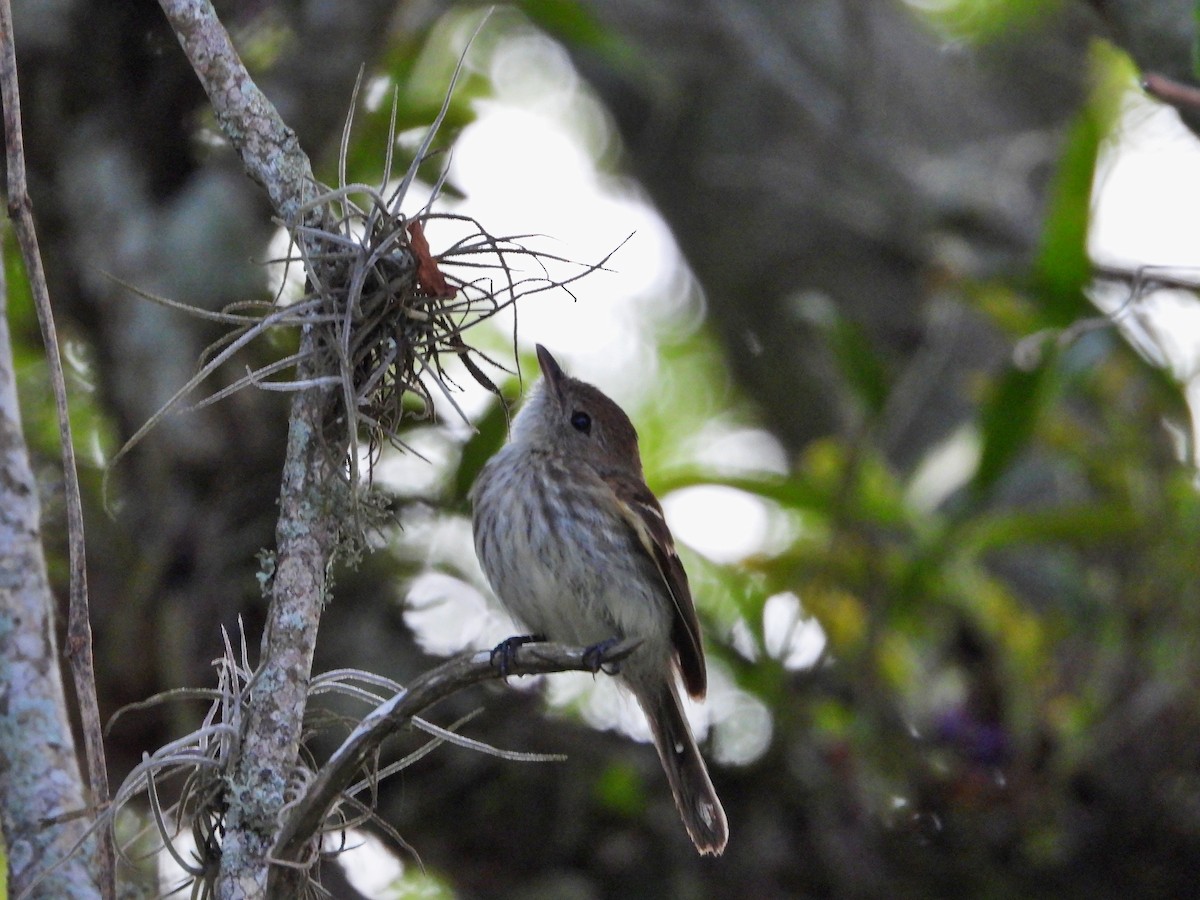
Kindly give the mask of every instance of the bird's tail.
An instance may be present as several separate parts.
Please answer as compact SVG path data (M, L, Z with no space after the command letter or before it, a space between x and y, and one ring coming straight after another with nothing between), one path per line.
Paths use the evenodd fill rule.
M683 711L676 689L670 681L647 689L635 689L635 693L648 719L656 747L684 825L697 849L701 855L720 855L726 846L728 835L727 820Z

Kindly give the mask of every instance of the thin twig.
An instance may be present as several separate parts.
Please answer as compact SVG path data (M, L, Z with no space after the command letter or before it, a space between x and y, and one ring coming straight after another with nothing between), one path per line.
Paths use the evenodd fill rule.
M109 792L103 744L103 733L97 700L86 575L86 561L83 515L63 369L45 274L40 253L26 175L12 15L9 0L0 0L0 92L2 96L6 145L8 210L19 242L42 333L57 416L63 464L69 546L70 592L66 648L79 705L92 807L101 811L107 804ZM98 883L106 900L115 897L115 863L111 840L103 833L99 838L95 862Z
M1181 82L1168 77L1159 73L1149 72L1144 74L1142 81L1143 88L1147 93L1163 102L1182 110L1200 110L1200 88L1194 85Z
M1093 272L1096 277L1103 280L1128 282L1138 289L1138 293L1158 288L1174 288L1193 291L1200 291L1200 277L1195 276L1195 268L1182 266L1146 265L1134 268L1106 265L1093 265Z
M482 651L460 655L420 675L406 689L378 707L361 721L308 786L306 793L288 812L272 857L275 861L299 859L343 792L385 739L418 714L445 698L471 685L504 675L528 675L570 671L596 671L598 662L605 665L622 661L640 646L640 640L629 639L613 647L598 660L588 650L549 643L529 643L515 647L502 672L492 652Z

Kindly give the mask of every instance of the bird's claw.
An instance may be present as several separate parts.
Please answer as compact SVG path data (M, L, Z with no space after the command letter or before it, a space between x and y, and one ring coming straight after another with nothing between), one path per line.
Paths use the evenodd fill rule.
M499 670L501 677L507 678L510 673L515 657L515 653L520 646L545 640L544 636L531 634L513 636L501 641L490 653L490 664Z
M613 648L622 643L622 639L618 637L613 637L592 645L585 649L582 659L584 666L593 673L603 671L607 674L614 675L618 673L620 666L619 662L606 662L606 656Z

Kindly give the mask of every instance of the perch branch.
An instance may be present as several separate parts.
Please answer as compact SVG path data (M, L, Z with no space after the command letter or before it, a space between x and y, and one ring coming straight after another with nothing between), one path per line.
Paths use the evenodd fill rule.
M407 687L364 718L322 768L301 798L288 811L272 858L277 861L298 860L317 834L341 794L386 738L426 709L456 692L485 680L512 675L545 674L566 671L597 671L598 666L623 661L641 644L640 640L628 639L611 648L598 660L586 649L541 642L523 644L514 648L502 667L489 650L464 654L422 674Z

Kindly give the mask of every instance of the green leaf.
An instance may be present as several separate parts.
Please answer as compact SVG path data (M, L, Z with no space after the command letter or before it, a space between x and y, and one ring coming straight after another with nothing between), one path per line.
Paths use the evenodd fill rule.
M467 495L479 472L487 461L503 444L507 435L508 415L506 405L497 398L481 419L475 423L477 431L464 445L459 465L454 479L452 500L454 504L465 503Z
M611 63L624 63L623 70L629 71L628 63L634 62L634 49L618 35L603 25L587 3L582 3L577 0L521 0L518 5L522 12L535 24L557 39L576 48L589 50L605 58Z
M1041 23L1057 14L1061 7L1061 0L942 0L942 2L925 4L911 4L911 9L940 32L947 40L954 43L965 42L975 44L984 44L1006 38L1011 39L1013 34L1038 28Z
M1033 270L1033 282L1042 303L1048 326L1067 327L1083 316L1094 315L1094 308L1083 294L1083 288L1090 281L1092 264L1086 247L1091 214L1091 200L1097 160L1104 140L1111 131L1119 113L1120 98L1128 84L1128 61L1117 53L1097 46L1092 51L1090 60L1093 85L1089 100L1077 115L1070 129L1051 187L1046 220Z
M602 771L594 786L595 794L604 806L631 818L641 815L645 810L646 798L642 779L638 771L628 764L610 764Z
M771 473L723 474L704 468L679 468L655 476L651 486L660 497L673 491L698 486L717 486L733 488L775 503L785 510L801 513L807 512L829 517L839 514L849 515L859 521L882 526L903 526L909 521L901 491L884 464L873 458L859 457L853 458L833 441L813 442L806 452L803 469L799 474L785 476Z
M669 473L655 479L652 488L661 496L676 490L699 486L721 486L743 491L792 509L801 510L824 510L828 507L826 493L801 480L772 474L722 475L699 469L685 469Z
M1136 533L1140 523L1133 511L1123 501L1073 507L1015 511L989 515L975 519L956 532L956 540L962 545L970 545L979 552L1017 544L1041 544L1055 542L1068 542L1077 546L1101 545L1115 541L1123 542Z
M871 413L878 415L882 412L889 393L889 378L880 356L875 350L865 332L857 324L845 319L839 319L829 330L829 344L841 368L843 374L857 397Z
M1059 162L1038 255L1034 264L1033 281L1050 325L1064 327L1093 312L1081 290L1091 277L1091 263L1087 253L1086 243L1090 218L1090 199L1097 151L1102 134L1094 117L1085 109L1071 127L1065 151Z
M1192 66L1193 76L1200 81L1200 0L1197 0L1193 12L1193 32L1192 55Z
M1042 365L1030 371L1013 368L1000 378L982 405L980 425L983 443L979 465L970 487L971 494L977 502L991 489L1030 442L1044 403L1053 368L1049 365Z

